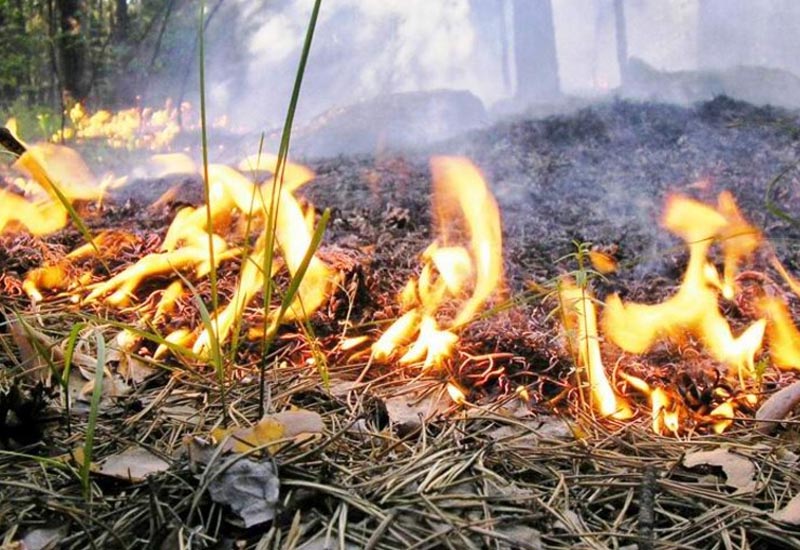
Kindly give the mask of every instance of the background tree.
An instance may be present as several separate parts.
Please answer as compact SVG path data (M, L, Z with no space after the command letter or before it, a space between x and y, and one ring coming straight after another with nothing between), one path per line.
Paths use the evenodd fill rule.
M513 0L513 7L515 68L516 66L516 97L524 101L538 101L556 99L560 94L560 90L554 26L551 0Z
M86 21L85 6L81 0L58 0L60 31L57 41L60 56L63 91L69 98L79 101L86 99L89 90L86 75L86 68L87 56L84 25Z

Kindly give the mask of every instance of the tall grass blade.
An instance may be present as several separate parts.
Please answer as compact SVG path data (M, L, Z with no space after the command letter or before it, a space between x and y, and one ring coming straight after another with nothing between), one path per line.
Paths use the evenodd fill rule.
M69 389L69 382L74 352L78 337L80 332L86 325L83 323L79 323L73 326L68 337L64 354L64 365L60 382L64 396L65 402L66 423L68 436L72 436L71 427L71 405Z
M269 218L267 222L267 240L264 261L262 268L265 274L271 273L274 259L275 238L277 222L277 215L285 171L285 165L288 154L292 128L304 76L321 5L321 0L315 0L311 13L299 61L294 84L283 127L271 192ZM272 339L268 336L267 317L265 315L264 326L265 335L262 345L262 353L260 365L259 418L264 412L264 378L267 358ZM272 300L273 284L271 277L264 276L263 297L264 304L268 307Z
M794 163L785 168L774 177L768 184L765 193L765 201L766 207L770 213L783 220L788 222L793 225L800 225L800 219L791 215L773 201L773 195L775 190L789 172L799 165L798 163Z
M209 276L211 288L211 296L212 310L216 312L218 308L218 297L217 268L214 255L213 222L211 208L211 199L208 167L209 163L208 158L207 120L205 85L205 28L204 24L205 8L205 0L201 0L199 18L199 77L201 138L203 167L203 184L205 200L210 268ZM216 330L210 334L219 334ZM215 318L214 325L219 325Z
M220 389L221 404L223 409L223 423L227 425L227 415L224 362L223 361L218 336L215 328L216 324L214 320L199 295L195 294L194 298L201 316L202 321L205 329L211 336L209 340L211 348L210 360L216 375Z
M90 497L90 485L89 476L91 468L94 445L94 438L100 403L102 396L104 372L106 360L106 356L105 341L101 333L97 332L95 336L97 348L97 361L95 369L95 377L86 432L86 438L84 446L84 452L83 463L81 466L81 483L84 499L88 501Z
M330 209L326 209L323 213L310 241L309 246L297 270L293 276L282 299L279 309L269 326L265 331L260 364L259 397L259 417L263 416L265 392L264 379L266 367L266 358L269 353L271 345L286 313L298 295L299 288L310 264L320 245L331 214ZM318 366L324 379L327 377L327 368L323 361ZM307 336L313 338L313 328L306 324ZM267 323L269 316L265 316L265 324ZM298 307L303 308L302 303L298 303Z

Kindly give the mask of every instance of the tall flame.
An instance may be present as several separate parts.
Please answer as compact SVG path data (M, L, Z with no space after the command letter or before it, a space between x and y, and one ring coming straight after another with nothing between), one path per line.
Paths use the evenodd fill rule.
M603 416L608 416L618 419L626 419L632 417L632 412L625 400L616 394L606 374L600 351L595 307L588 289L581 289L565 279L561 285L559 291L559 298L563 309L562 313L569 336L568 340L573 351L578 358L579 365L585 369L591 394L593 407Z
M400 364L422 363L423 368L433 367L450 355L458 339L455 331L473 318L502 281L502 238L498 206L478 169L467 159L455 157L435 157L431 162L433 181L433 208L438 237L422 255L423 266L418 278L409 282L401 296L401 304L406 312L391 325L373 345L373 357L379 360L386 360L398 353ZM458 309L451 319L443 320L442 309L449 304L458 304Z

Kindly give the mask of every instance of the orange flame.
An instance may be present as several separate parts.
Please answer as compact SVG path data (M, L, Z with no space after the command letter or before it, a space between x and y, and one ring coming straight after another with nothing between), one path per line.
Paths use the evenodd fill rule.
M453 157L435 157L431 162L433 181L433 208L439 238L422 254L423 266L418 279L409 281L400 298L405 313L391 325L373 345L373 358L384 361L400 353L399 363L404 364L422 362L423 369L433 367L452 354L458 338L454 331L471 320L502 282L502 242L499 209L478 169L468 159ZM442 308L448 304L458 304L458 310L450 321L442 321Z
M569 341L578 358L579 365L586 371L594 408L604 417L608 416L618 419L626 419L632 417L632 412L625 400L616 394L606 374L600 351L595 308L588 290L576 287L569 281L563 281L559 290L559 297L562 307L566 328L573 336Z
M774 297L765 297L758 304L762 315L767 319L767 338L769 342L771 360L777 367L787 370L800 370L800 332L794 324L787 306L782 300Z
M227 166L213 164L208 166L209 207L185 208L179 211L170 225L158 252L149 254L113 277L95 286L87 296L86 301L94 301L104 297L106 302L120 306L127 305L142 281L148 278L193 268L197 277L202 277L222 261L241 255L240 249L231 248L223 235L231 235L235 211L248 218L251 229L262 229L261 234L242 267L239 284L229 304L216 313L214 335L202 330L194 341L193 351L201 356L209 351L212 336L223 343L246 306L263 287L267 237L266 221L273 200L277 206L276 214L275 243L281 253L282 262L274 260L269 277L275 276L283 264L292 276L298 271L311 244L313 225L291 192L314 177L313 173L304 167L287 162L283 188L273 190L272 181L257 186L239 172ZM305 318L316 310L325 300L335 279L329 267L315 255L311 257L294 302L283 317L285 321ZM193 169L194 165L188 157L174 154L157 156L151 167L163 174L173 170ZM180 285L166 291L158 307L162 316L182 291ZM187 344L188 335L181 331L174 333L175 342ZM276 158L265 155L267 169L275 170Z
M737 266L746 251L752 251L755 232L743 232L743 227L750 227L742 219L730 197L723 195L720 202L723 213L696 201L680 196L670 196L663 222L666 228L683 238L689 247L690 255L683 281L676 294L661 304L653 305L623 303L616 294L607 299L602 321L603 330L610 340L628 352L640 354L646 352L661 338L679 339L686 333L694 334L700 339L715 359L730 365L741 376L752 371L755 354L759 351L766 324L764 320L756 321L739 336L735 338L727 321L719 310L718 295L719 287L732 289ZM727 236L723 243L725 250L725 282L720 283L717 271L706 259L714 237Z

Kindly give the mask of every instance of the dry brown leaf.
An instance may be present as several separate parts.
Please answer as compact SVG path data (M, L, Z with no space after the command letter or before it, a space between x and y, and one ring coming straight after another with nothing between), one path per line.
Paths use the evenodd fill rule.
M249 428L221 429L213 430L212 435L218 441L225 441L225 450L231 450L238 453L244 453L256 447L267 446L267 450L271 453L276 452L285 441L296 439L301 436L318 434L322 433L324 426L321 416L317 413L307 410L297 409L266 416L253 426Z
M757 487L754 479L756 472L754 464L747 457L732 453L726 448L721 447L710 451L699 451L688 453L683 460L683 464L688 468L693 468L702 465L721 467L726 476L726 485L736 489L735 494L739 494L751 492Z
M132 447L106 458L99 465L98 473L114 478L136 482L141 482L149 475L165 471L169 468L169 463L156 456L145 449L138 447Z
M52 342L42 334L29 327L24 327L19 320L13 319L8 322L8 328L11 334L13 340L18 349L20 362L25 371L34 382L43 382L48 378L49 374L48 363L38 350L49 350L52 346Z
M199 411L195 408L188 405L163 406L159 411L159 412L171 419L191 425L196 426L200 424L202 420Z
M157 373L158 369L151 367L144 361L134 355L121 353L117 358L118 362L117 372L127 381L135 385L140 384Z
M403 431L410 431L421 426L422 422L443 414L450 406L449 400L443 399L439 396L429 395L421 398L412 394L408 394L390 398L385 400L385 404L390 422Z
M795 525L800 525L800 494L797 494L782 508L771 514L772 518L778 521Z
M797 381L773 394L761 405L755 416L757 423L757 431L764 434L772 433L776 429L778 425L800 402L800 381Z

